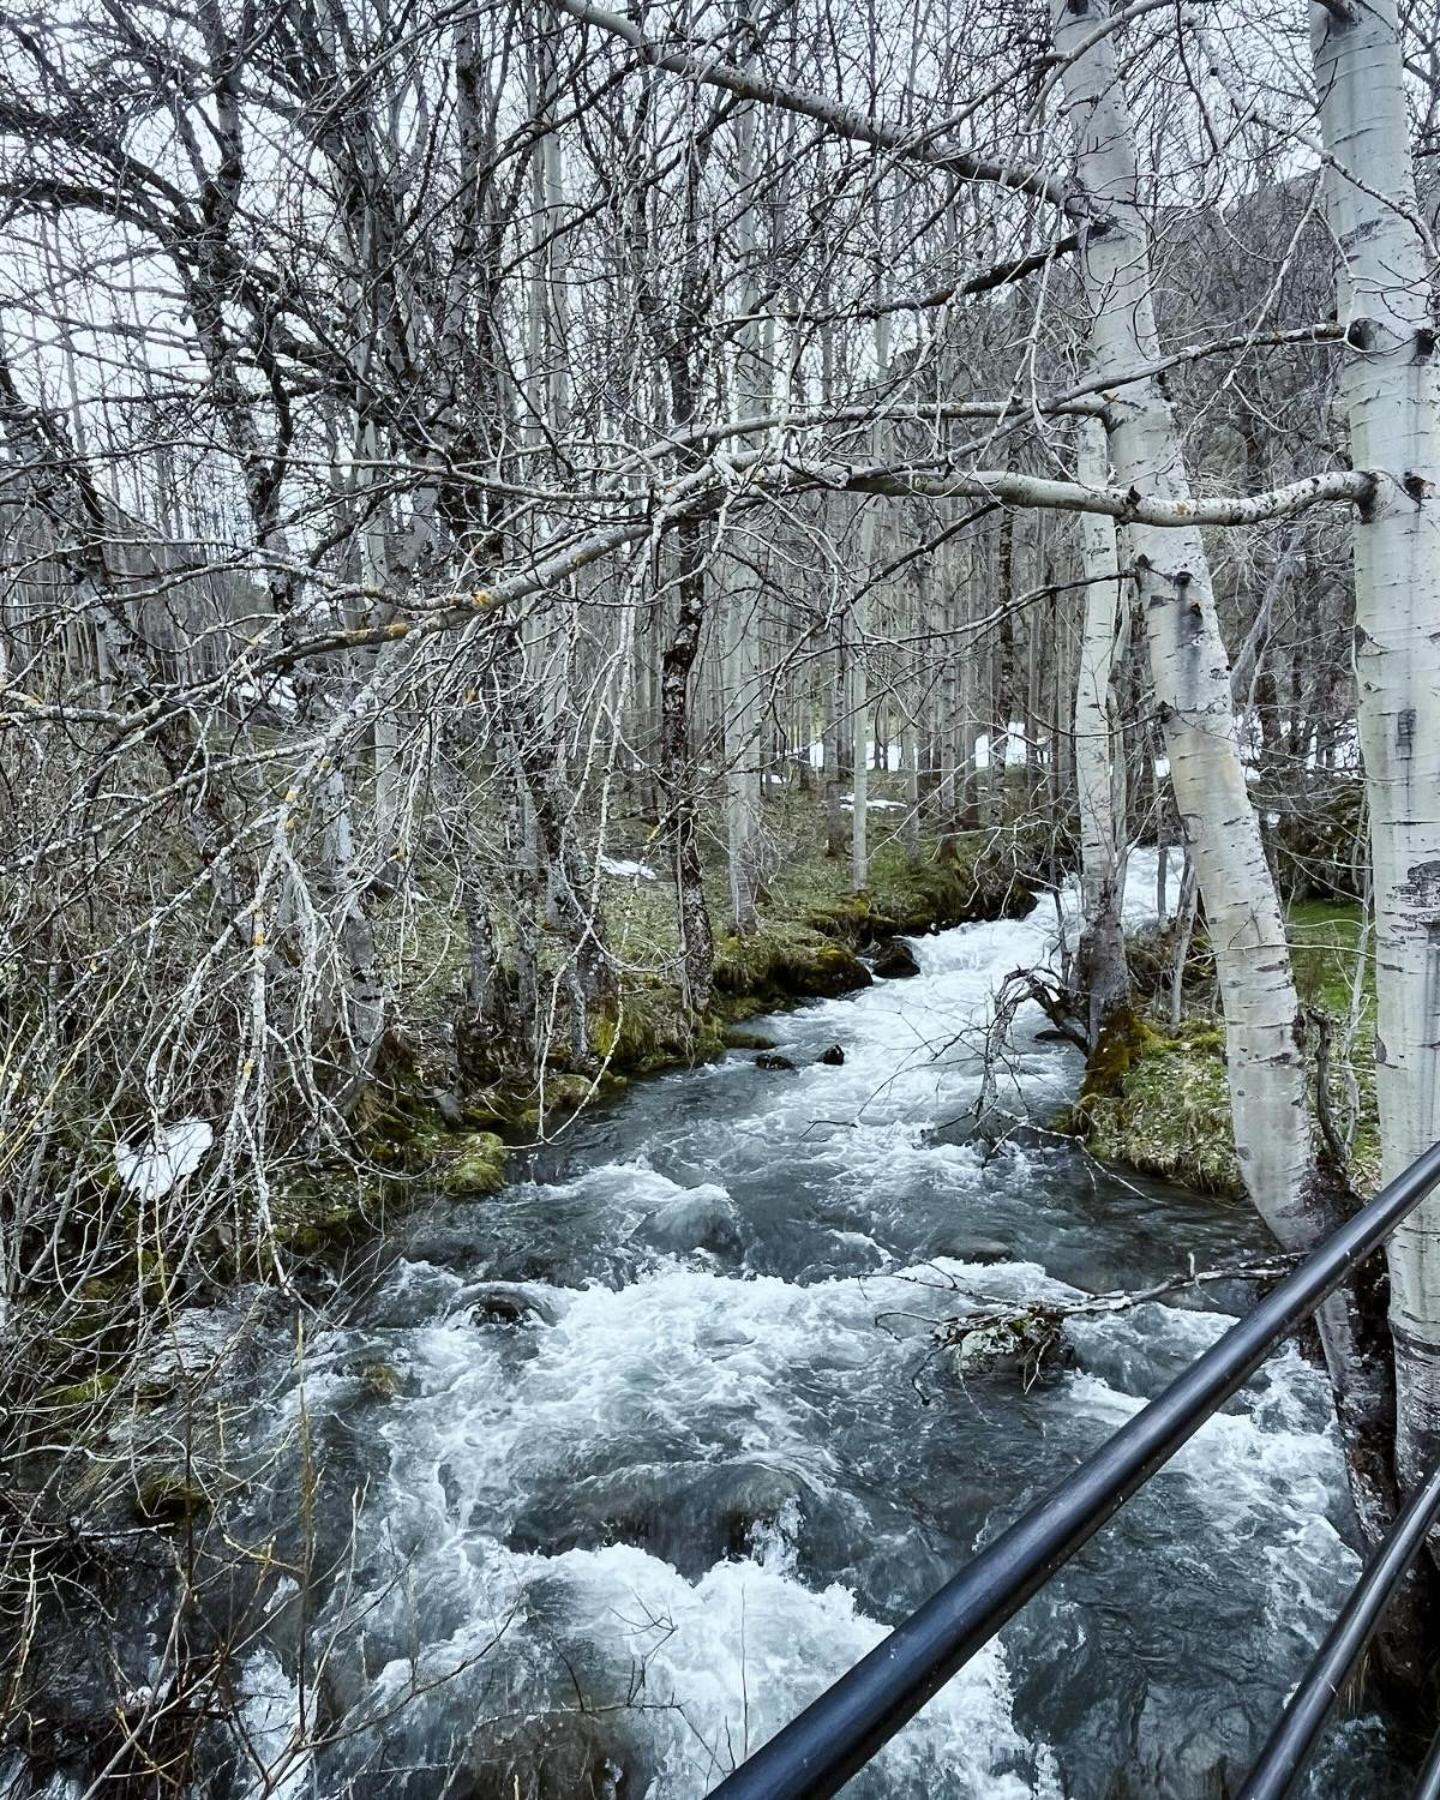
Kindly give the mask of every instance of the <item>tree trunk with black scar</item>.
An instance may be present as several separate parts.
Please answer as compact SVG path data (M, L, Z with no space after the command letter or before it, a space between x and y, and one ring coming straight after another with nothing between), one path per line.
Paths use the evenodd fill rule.
M1355 669L1372 854L1377 1012L1376 1078L1384 1177L1394 1178L1440 1136L1440 631L1440 568L1435 487L1440 480L1440 369L1437 365L1432 250L1419 226L1399 20L1393 0L1369 0L1341 8L1312 7L1315 72L1325 146L1335 163L1327 175L1329 219L1340 254L1339 316L1348 328L1344 391L1353 464L1382 472L1372 501L1355 527ZM1402 1489L1419 1483L1440 1456L1440 1198L1431 1197L1399 1227L1387 1245L1397 1401L1396 1471Z
M712 997L714 942L703 885L689 730L690 683L704 617L704 526L698 521L685 521L677 530L680 565L677 617L662 659L660 744L660 776L665 834L675 875L680 942L682 997L692 1012L705 1011Z
M1194 866L1218 973L1226 1025L1227 1075L1237 1154L1248 1194L1279 1242L1289 1250L1309 1250L1332 1229L1336 1215L1317 1160L1300 1013L1277 895L1247 784L1207 554L1198 527L1133 524L1129 533L1155 698L1181 824ZM1114 379L1160 359L1155 317L1147 226L1137 203L1138 167L1114 34L1095 36L1110 13L1103 0L1057 0L1053 17L1056 50L1073 58L1064 74L1065 105L1076 135L1078 180L1067 204L1084 237L1082 270L1090 315L1090 352L1097 374ZM1373 1295L1352 1288L1327 1302L1319 1318L1345 1444L1352 1496L1367 1541L1379 1539L1393 1510L1388 1449L1391 1404L1388 1362L1373 1330ZM1191 496L1181 440L1162 379L1117 381L1105 414L1114 481L1181 503Z

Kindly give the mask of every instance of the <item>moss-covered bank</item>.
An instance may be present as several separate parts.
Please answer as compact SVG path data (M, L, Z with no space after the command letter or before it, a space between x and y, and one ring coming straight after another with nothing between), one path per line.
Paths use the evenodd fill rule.
M826 857L813 812L796 826L796 841L761 902L757 929L742 936L727 931L716 938L713 1005L701 1015L686 1009L677 982L666 978L674 963L673 899L660 884L634 886L611 901L612 935L626 974L617 998L589 1022L597 1066L577 1071L560 1043L536 1079L498 1071L493 1082L460 1091L441 1051L428 1054L447 981L442 967L411 993L411 1054L396 1059L356 1119L359 1165L308 1171L292 1182L273 1207L277 1244L292 1258L320 1257L364 1239L423 1194L482 1199L503 1185L508 1152L548 1137L587 1103L613 1100L636 1078L714 1058L735 1045L742 1021L811 998L831 997L869 985L871 976L859 953L897 934L916 934L974 920L1021 915L1031 907L1043 849L1040 834L1006 828L924 844L913 858L896 843L881 844L871 860L871 886L863 893L850 892L845 864ZM724 894L712 895L714 917L723 917Z
M1213 988L1213 964L1200 942L1187 966L1184 1017L1173 1032L1158 1005L1143 994L1147 974L1169 965L1152 940L1140 943L1134 963L1142 994L1136 1009L1122 1013L1091 1059L1083 1093L1065 1123L1099 1159L1207 1192L1238 1198L1243 1194L1228 1101L1224 1030ZM1328 1033L1332 1045L1326 1097L1342 1134L1350 1138L1350 1178L1360 1192L1371 1192L1378 1183L1378 1144L1374 1092L1374 961L1361 940L1360 907L1337 901L1308 901L1290 906L1286 930L1304 1014L1312 1084L1318 1082L1320 1039Z
M1088 1081L1072 1113L1072 1124L1098 1159L1206 1192L1237 1197L1243 1193L1228 1106L1223 1029L1204 1016L1185 1019L1175 1034L1143 1014L1127 1014L1123 1023L1105 1037L1091 1063L1091 1075L1099 1063L1104 1081Z

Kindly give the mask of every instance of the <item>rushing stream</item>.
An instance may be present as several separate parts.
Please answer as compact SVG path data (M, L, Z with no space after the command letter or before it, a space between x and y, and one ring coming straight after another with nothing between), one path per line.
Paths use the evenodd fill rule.
M494 1201L432 1209L411 1224L384 1272L305 1348L303 1384L278 1332L233 1429L255 1468L274 1455L270 1502L249 1504L233 1529L299 1558L295 1474L302 1408L320 1479L304 1589L284 1578L245 1660L245 1717L270 1785L244 1771L212 1780L215 1793L431 1798L608 1794L695 1800L1225 1328L1212 1295L1074 1326L1075 1362L1029 1388L1007 1372L962 1378L932 1350L928 1323L970 1296L1021 1297L1126 1287L1265 1247L1245 1209L1099 1173L1070 1147L1037 1134L990 1157L964 1130L980 1077L975 1029L1006 972L1044 959L1055 915L1043 906L1028 920L962 927L917 943L921 974L765 1023L800 1072L762 1072L748 1053L641 1085L608 1112L583 1118ZM1234 1784L1355 1574L1340 1466L1323 1382L1290 1347L855 1781L852 1793L931 1800L1220 1795ZM1079 1061L1025 1013L1009 1064L1010 1103L1041 1119L1072 1093ZM1387 1792L1378 1726L1362 1718L1335 1728L1318 1794L1371 1797ZM285 1753L301 1714L334 1734L320 1751ZM1136 917L1153 901L1153 855L1131 874ZM838 1042L843 1067L816 1060Z

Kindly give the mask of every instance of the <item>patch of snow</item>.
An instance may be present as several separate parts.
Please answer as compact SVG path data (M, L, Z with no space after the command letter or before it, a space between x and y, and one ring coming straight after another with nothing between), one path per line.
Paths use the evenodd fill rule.
M639 861L624 859L616 859L601 854L599 861L601 871L614 877L635 880L654 881L658 879L656 872L649 866Z
M214 1141L213 1127L205 1120L187 1119L158 1129L147 1143L136 1149L124 1144L115 1145L115 1166L123 1187L143 1203L159 1200L193 1174Z

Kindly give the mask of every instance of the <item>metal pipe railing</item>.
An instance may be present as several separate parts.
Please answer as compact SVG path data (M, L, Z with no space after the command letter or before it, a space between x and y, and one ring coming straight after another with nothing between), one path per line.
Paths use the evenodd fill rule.
M864 1658L713 1790L712 1800L820 1800L838 1791L1200 1427L1256 1370L1276 1343L1310 1315L1425 1197L1440 1177L1440 1150L1437 1144L1342 1226L1238 1323L1045 1498L1035 1504Z
M1411 1796L1411 1800L1440 1800L1440 1730L1433 1739Z
M1420 1551L1440 1509L1440 1469L1440 1464L1414 1493L1367 1564L1301 1682L1289 1700L1237 1800L1283 1800L1303 1773L1338 1697L1357 1666L1393 1594Z

